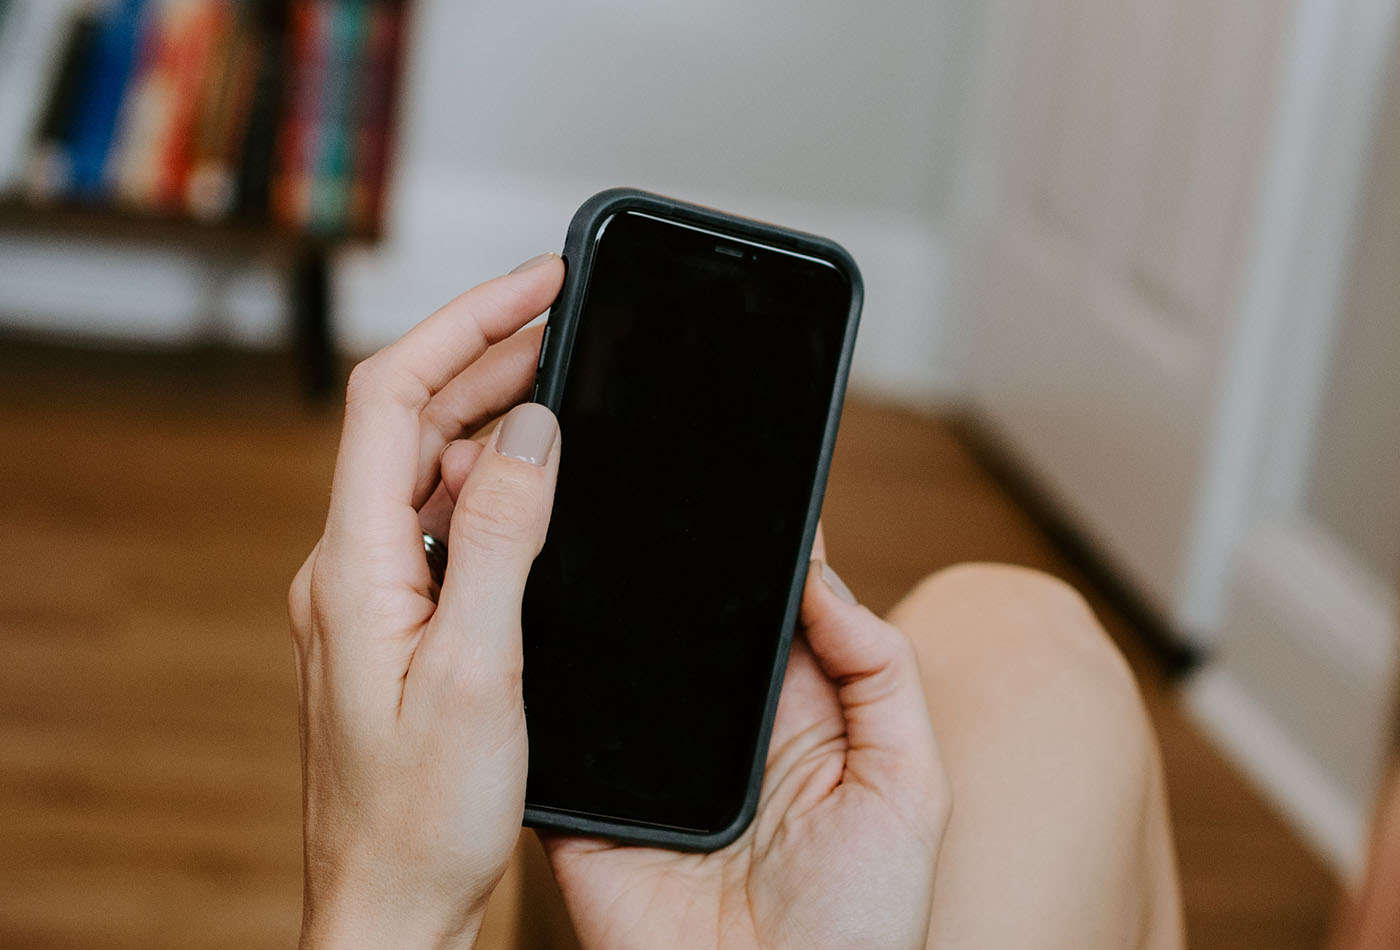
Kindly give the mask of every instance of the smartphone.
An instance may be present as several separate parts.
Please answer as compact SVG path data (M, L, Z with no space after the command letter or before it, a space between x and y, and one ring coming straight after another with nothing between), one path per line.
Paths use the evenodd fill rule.
M548 316L534 396L557 413L563 446L549 535L527 582L523 605L524 691L529 743L525 824L683 850L714 850L738 838L754 816L770 734L832 454L862 299L861 277L850 255L831 241L635 190L613 189L590 198L574 216L565 243L566 280Z

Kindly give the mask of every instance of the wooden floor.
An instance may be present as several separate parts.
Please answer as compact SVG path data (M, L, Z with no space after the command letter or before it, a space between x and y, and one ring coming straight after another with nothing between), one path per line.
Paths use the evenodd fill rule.
M284 590L320 530L337 434L337 409L309 410L288 384L289 372L275 360L211 352L159 357L88 353L0 343L0 838L0 947L255 947L292 945L299 922L299 774L291 660L285 632ZM1008 560L1054 572L1085 588L1139 673L1160 735L1172 797L1192 947L1306 948L1318 946L1335 900L1335 882L1180 716L1160 670L1125 623L944 424L856 403L846 412L824 515L832 560L871 606L882 610L931 569L964 560Z

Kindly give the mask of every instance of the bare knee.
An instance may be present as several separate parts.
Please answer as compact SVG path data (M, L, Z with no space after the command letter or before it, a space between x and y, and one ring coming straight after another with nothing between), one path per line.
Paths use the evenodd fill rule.
M1089 894L1104 899L1098 911L1085 906L1081 932L1117 933L1129 944L1164 899L1153 895L1152 867L1171 856L1158 854L1165 829L1155 738L1132 672L1081 596L1061 580L1024 568L973 563L938 572L920 583L890 616L915 643L930 709L953 787L954 807L939 877L944 899L936 901L934 927L980 933L987 939L969 945L1009 945ZM983 917L973 920L957 909L998 886L1007 899L994 927ZM1104 945L1068 939L1056 945ZM1008 893L1003 882L1013 879L1020 883Z
M894 611L890 619L910 636L916 648L930 708L952 767L973 776L1002 769L1013 759L1048 774L1092 776L1092 785L1062 792L1069 798L1095 799L1097 808L1111 803L1124 824L1133 822L1157 773L1155 737L1131 669L1080 594L1064 581L1034 570L1008 565L966 564L939 571L922 581Z
M911 637L922 659L948 653L972 654L1002 669L1015 668L1036 675L1075 675L1108 699L1140 705L1135 680L1128 665L1079 592L1059 578L1028 568L1005 564L971 563L946 568L924 578L891 613L890 619Z

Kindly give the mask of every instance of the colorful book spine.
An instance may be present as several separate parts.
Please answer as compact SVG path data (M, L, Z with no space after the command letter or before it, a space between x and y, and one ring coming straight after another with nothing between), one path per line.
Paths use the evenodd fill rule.
M359 119L355 130L356 142L348 219L349 228L365 234L376 229L381 217L386 178L405 8L398 2L379 2L372 8L366 45Z
M0 20L0 194L6 194L21 186L55 75L54 65L61 61L73 27L74 11L68 4L26 1L12 6L8 17Z
M279 129L282 124L286 102L283 86L289 55L290 42L285 30L288 19L288 6L285 0L254 0L255 7L251 22L256 65L248 125L237 170L236 196L234 200L235 213L257 218L268 213L274 161L276 157Z
M289 101L278 141L278 157L273 186L272 207L276 220L290 227L303 227L309 217L310 179L313 169L317 117L320 111L319 100L323 90L328 20L334 5L324 0L297 0L293 3L289 27L292 79L289 91Z
M185 184L185 207L200 220L212 220L225 216L231 211L234 198L234 163L240 154L251 102L256 65L253 31L248 21L250 6L239 2L223 20L223 30L211 54L197 113L193 156Z
M222 0L196 0L193 11L184 23L181 31L174 37L174 88L170 121L158 159L158 170L155 202L160 209L174 209L182 206L194 149L194 137L201 94L213 51L231 13L228 4Z
M83 80L82 100L76 116L70 145L73 193L80 198L93 199L103 196L106 185L104 171L124 93L134 66L138 34L144 0L117 0L106 10L92 48Z
M316 120L317 138L307 225L310 229L322 233L332 233L343 228L347 217L351 174L353 169L354 134L360 88L356 78L363 64L369 8L368 0L341 0L334 6L330 25L327 64L323 74L320 110Z
M69 31L40 122L26 175L26 190L30 199L37 202L52 201L72 187L71 145L76 114L80 106L82 84L88 60L95 45L101 22L95 12L83 11L75 18Z
M186 214L203 221L237 214L323 235L373 233L380 219L406 5L402 0L76 0L88 13L67 30L51 29L55 48L67 36L36 135L29 170L30 196L114 200L136 210Z
M107 173L118 203L134 209L149 210L155 208L157 187L157 156L170 118L174 91L172 36L180 29L180 19L192 9L190 0L156 0L148 14L137 54L137 64L122 110Z

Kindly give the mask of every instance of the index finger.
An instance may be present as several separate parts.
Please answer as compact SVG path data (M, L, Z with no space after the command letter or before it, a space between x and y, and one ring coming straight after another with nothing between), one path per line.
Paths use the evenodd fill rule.
M412 504L419 458L420 414L435 393L476 360L492 343L502 340L548 308L559 291L564 276L563 260L552 253L530 260L516 270L467 291L414 327L403 337L355 367L347 389L345 420L336 466L326 533L333 546L342 539L408 549L421 543Z

